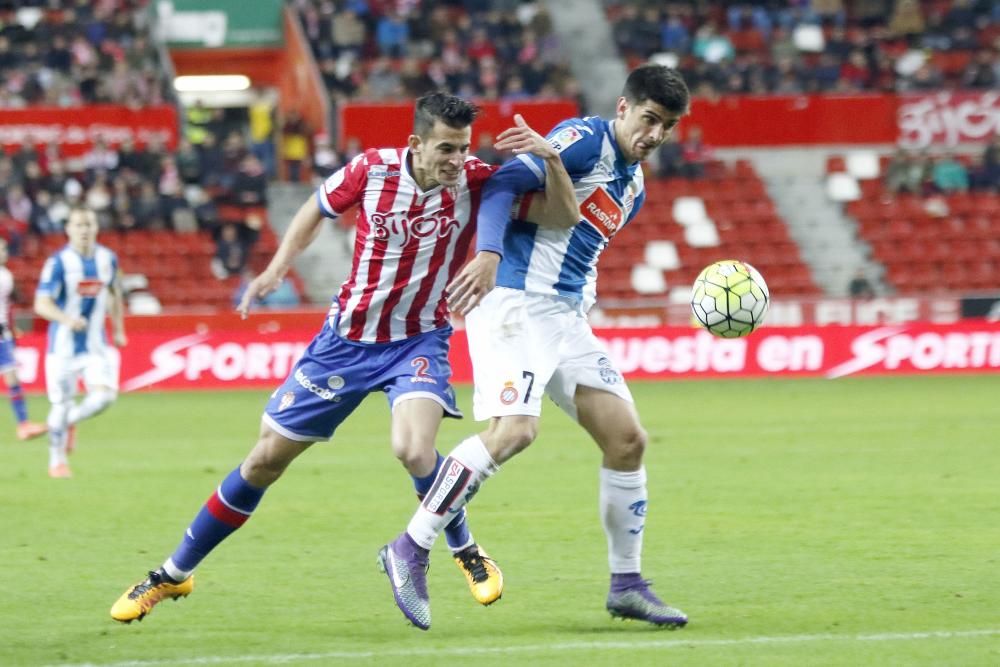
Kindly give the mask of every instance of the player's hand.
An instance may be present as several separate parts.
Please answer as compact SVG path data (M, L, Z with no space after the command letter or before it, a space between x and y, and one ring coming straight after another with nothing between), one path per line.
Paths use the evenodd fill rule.
M123 332L114 332L113 335L113 342L115 346L121 348L126 346L128 342L127 335Z
M275 291L279 286L283 278L276 273L265 270L265 271L253 279L248 285L237 308L237 312L241 314L241 319L246 319L248 315L251 305L255 299L261 298Z
M488 251L482 251L466 264L447 287L449 308L454 313L465 315L475 308L479 303L495 286L497 269L500 258L498 254Z
M72 319L68 326L72 331L78 332L83 331L87 328L88 324L87 319L79 316L72 318Z
M515 126L502 131L497 137L495 148L500 151L511 150L515 155L527 153L533 154L543 159L558 158L559 154L551 144L541 135L528 126L521 114L514 114Z

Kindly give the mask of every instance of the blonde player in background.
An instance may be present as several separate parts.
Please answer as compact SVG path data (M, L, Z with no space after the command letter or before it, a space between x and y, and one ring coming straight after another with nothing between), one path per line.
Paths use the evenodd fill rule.
M114 252L97 243L98 224L95 212L80 207L71 211L65 226L69 243L45 261L34 299L34 313L50 322L45 366L47 391L51 406L47 421L50 439L49 475L54 478L67 478L72 476L66 455L73 449L76 423L105 411L117 398L119 362L117 351L106 341L105 320L110 315L114 347L124 347L127 343L124 325L124 310L118 261ZM81 377L86 388L86 396L78 403L74 401L77 383Z
M10 312L14 283L13 275L6 266L8 258L8 243L0 237L0 369L7 387L11 404L17 421L16 432L18 439L25 440L43 435L47 429L44 425L29 421L22 388L16 370L14 335L15 331L10 316Z

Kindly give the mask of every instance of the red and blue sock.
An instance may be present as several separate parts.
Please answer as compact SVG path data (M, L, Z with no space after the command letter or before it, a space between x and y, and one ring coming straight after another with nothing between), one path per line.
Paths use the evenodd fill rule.
M241 475L238 467L225 478L216 491L212 494L185 533L184 538L164 567L170 577L177 580L186 579L202 560L220 543L233 532L244 524L256 508L266 489L250 485Z
M8 387L10 401L18 424L28 421L27 409L22 388L19 384L15 384Z

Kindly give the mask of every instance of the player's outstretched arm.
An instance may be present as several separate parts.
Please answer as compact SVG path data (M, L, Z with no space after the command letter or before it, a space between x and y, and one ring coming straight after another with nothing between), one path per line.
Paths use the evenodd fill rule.
M527 220L540 226L558 229L569 229L579 222L579 208L573 183L561 160L559 152L542 136L529 127L519 113L514 115L515 126L505 130L498 135L495 147L499 150L511 150L515 155L529 153L535 155L543 160L546 173L546 186L544 192L527 195L532 197L527 214Z
M254 300L265 296L276 290L290 269L296 257L311 244L318 234L323 217L314 194L308 198L296 213L277 250L266 269L249 283L237 308L244 320L247 316Z

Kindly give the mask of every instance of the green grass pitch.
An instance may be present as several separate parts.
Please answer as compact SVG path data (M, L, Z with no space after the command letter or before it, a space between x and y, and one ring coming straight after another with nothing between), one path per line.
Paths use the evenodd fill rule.
M303 456L265 497L255 516L201 565L192 597L159 605L143 622L119 626L107 614L118 595L171 552L202 502L252 445L267 392L124 395L110 412L81 426L72 480L47 479L45 444L16 442L8 410L0 428L0 593L0 665L441 665L459 663L477 665L1000 665L1000 406L1000 375L975 376L633 383L636 399L651 439L647 457L650 498L643 571L664 598L690 613L691 625L676 633L610 619L603 607L607 584L606 545L596 512L598 449L550 403L546 404L540 439L489 482L470 507L475 537L499 560L508 580L503 600L487 609L476 605L442 543L435 548L429 578L434 623L427 634L407 626L374 562L377 549L405 526L415 502L409 479L390 453L385 399L372 395L331 443L319 444ZM475 426L470 419L446 422L438 443L444 453ZM44 399L33 397L32 416L44 416ZM469 390L463 389L459 403L469 410Z

